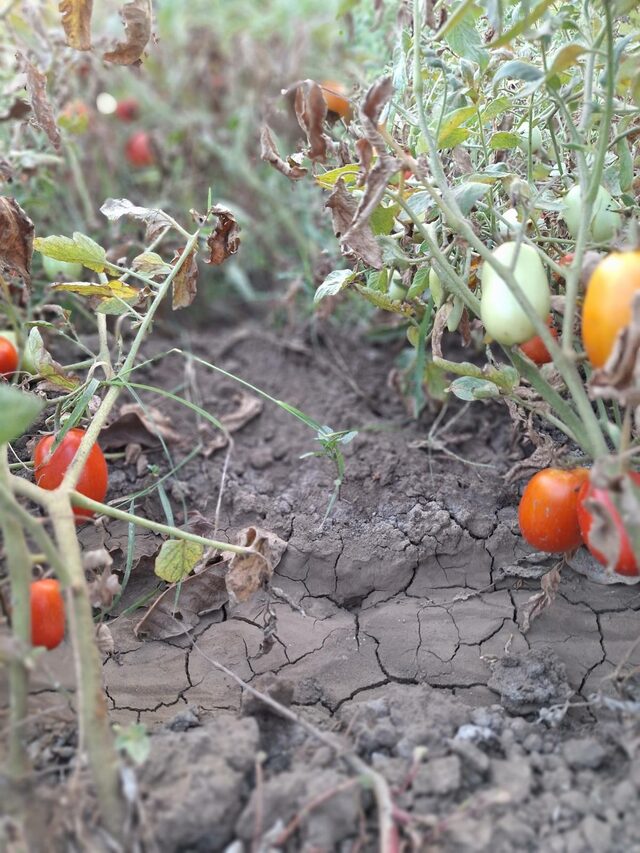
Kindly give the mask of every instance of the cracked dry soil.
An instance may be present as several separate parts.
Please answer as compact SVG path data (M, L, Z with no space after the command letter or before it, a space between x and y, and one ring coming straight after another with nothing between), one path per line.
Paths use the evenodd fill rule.
M495 404L478 404L435 437L456 456L422 447L437 414L427 410L415 424L385 383L390 352L361 343L277 339L256 329L240 329L211 344L194 336L193 350L336 429L357 428L360 434L346 449L347 476L329 521L321 524L335 477L328 460L298 458L314 447L313 433L275 406L266 404L261 414L236 433L222 498L219 533L225 537L250 524L269 529L289 542L273 581L304 613L278 600L276 642L262 654L266 596L194 619L195 646L180 635L166 641L137 639L133 629L141 612L122 615L110 623L116 651L104 660L104 677L115 723L145 722L152 733L150 758L139 772L142 849L169 851L369 851L377 848L374 799L332 753L300 728L243 699L239 686L209 663L218 660L246 681L269 690L318 727L338 729L388 781L408 850L640 851L640 704L639 586L599 585L565 567L558 598L523 635L518 612L553 562L533 556L519 535L516 513L520 483L506 485L504 472L531 449L518 445L504 411ZM60 780L75 748L66 710L75 690L67 644L47 655L34 680L33 708L47 712L33 726L32 752L45 781L57 772ZM224 451L207 458L197 454L169 484L174 502L213 520L224 459ZM120 611L154 588L153 557L160 540L146 531L136 538L136 564ZM195 401L217 415L238 387L198 366ZM82 532L87 548L104 542L119 567L125 563L127 527L111 522ZM162 403L186 441L171 451L176 462L202 438L192 412ZM152 482L124 464L112 475L110 496L131 493ZM42 839L34 825L33 849L68 849L69 826L53 831L50 823ZM172 390L185 379L184 362L174 355L164 362L163 385ZM137 512L165 520L156 492L137 505ZM61 791L44 782L39 786L42 804L57 802ZM544 710L572 702L567 713ZM151 372L137 381L158 381Z

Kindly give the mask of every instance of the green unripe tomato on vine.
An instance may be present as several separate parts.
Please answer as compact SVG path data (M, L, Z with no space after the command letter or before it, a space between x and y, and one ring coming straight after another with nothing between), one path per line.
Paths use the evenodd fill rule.
M47 256L43 256L43 266L45 274L53 281L64 279L72 281L82 280L84 273L84 268L82 264L57 260Z
M504 279L485 260L481 277L482 292L481 301L481 318L488 334L498 342L506 346L523 343L535 335L535 328L531 319L519 305ZM518 247L517 242L507 242L496 248L492 253L494 258L509 268L513 267L514 278L531 304L535 313L542 321L546 322L550 309L550 290L546 274L537 251L529 245L522 244ZM512 265L517 250L516 266Z
M611 195L602 185L598 191L593 207L589 231L589 236L597 242L605 242L612 238L621 225L621 216ZM583 199L581 187L577 184L567 194L564 199L563 218L572 237L576 238L583 215Z

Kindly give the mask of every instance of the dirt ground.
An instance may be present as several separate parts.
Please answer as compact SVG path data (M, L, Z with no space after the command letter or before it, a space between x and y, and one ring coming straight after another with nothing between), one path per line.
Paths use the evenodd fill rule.
M336 473L326 459L298 458L318 446L310 429L270 403L233 435L216 534L222 539L251 524L272 531L289 543L273 579L276 596L265 593L240 606L183 598L177 617L151 627L163 640L135 634L143 612L126 610L157 587L152 560L162 540L148 531L136 536L133 570L116 618L109 622L115 649L105 657L104 675L114 723L144 723L152 734L150 757L134 775L137 849L168 851L366 851L378 849L376 801L348 764L303 728L242 697L240 685L212 665L217 660L250 684L270 691L301 718L338 735L387 780L404 849L439 851L640 851L640 647L640 586L602 585L565 566L557 598L523 634L522 608L554 561L532 554L518 532L516 508L522 480L507 485L504 473L531 450L515 439L507 413L498 404L475 404L448 427L455 405L434 425L436 409L412 422L388 382L389 350L323 333L275 334L244 327L219 336L182 334L158 347L184 346L335 428L360 430L346 450L346 479L329 520L322 524ZM41 807L73 798L75 739L69 720L75 685L67 643L44 657L33 681L33 750ZM206 456L199 452L165 484L180 525L183 500L201 530L213 537L225 449ZM162 385L185 394L217 416L237 406L238 385L174 355L163 362ZM144 399L170 414L181 440L167 443L175 464L212 436L191 411L145 394ZM44 821L32 826L31 850L84 849L77 826ZM86 548L105 546L122 569L128 546L125 523L87 525L81 535ZM154 480L144 465L118 463L111 479L111 498L136 492ZM158 492L136 503L136 512L165 521ZM166 459L152 446L143 453L166 472ZM158 383L158 369L144 368L136 380Z

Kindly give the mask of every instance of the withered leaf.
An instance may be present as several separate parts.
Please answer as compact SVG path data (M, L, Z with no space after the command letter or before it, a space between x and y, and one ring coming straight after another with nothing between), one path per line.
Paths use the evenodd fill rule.
M173 290L172 307L174 311L191 305L197 293L198 270L197 261L197 251L195 246L191 251L189 256L184 262L173 280ZM172 262L174 265L182 254L184 250L178 248L177 253Z
M96 633L96 644L100 653L104 655L112 655L115 650L115 644L111 629L104 623L102 623L97 626Z
M218 419L225 428L224 432L218 431L215 436L206 446L203 451L203 456L208 457L228 444L228 436L242 428L262 412L263 404L260 399L243 391L240 391L234 394L235 409L229 413L221 415Z
M14 198L0 196L0 275L23 285L28 295L31 283L31 262L33 250L34 224Z
M167 539L162 545L155 562L154 571L157 576L166 581L173 584L180 582L193 572L204 556L204 546L199 543L182 539Z
M299 180L307 175L307 169L302 167L290 158L288 162L283 160L277 150L270 128L266 124L262 128L260 137L261 147L261 159L269 163L280 172L291 180Z
M443 357L441 341L445 330L447 326L448 319L452 309L452 304L448 301L442 304L438 309L434 318L431 342L432 344L432 352L433 356L441 358Z
M135 205L125 198L108 198L99 209L110 221L116 221L124 216L143 222L146 226L146 242L152 242L165 230L174 224L173 220L162 209L147 208Z
M210 257L204 261L208 264L220 265L229 257L238 251L240 243L239 228L234 215L230 210L220 204L212 207L211 212L218 217L217 226L207 240L207 244L210 250Z
M358 175L357 185L361 187L364 183L370 170L373 156L373 148L368 140L363 138L361 138L356 141L355 145L357 153L358 161L360 167Z
M31 107L29 103L21 99L16 99L7 112L0 115L0 122L11 120L19 120L27 116L31 111Z
M73 374L66 373L63 367L55 361L45 347L42 337L38 328L34 326L29 333L26 346L26 356L35 367L37 372L42 378L44 387L62 388L68 391L73 390L80 384L80 378Z
M116 418L100 432L100 444L102 448L110 450L123 448L131 444L137 444L143 447L151 447L158 445L158 437L161 437L164 441L178 443L182 440L182 436L172 428L172 419L153 406L142 406L136 403L122 405Z
M520 611L521 630L523 634L527 633L534 620L546 609L551 606L556 597L560 582L560 572L558 567L555 567L541 577L541 591L531 596Z
M306 134L309 146L308 157L313 160L325 160L327 150L327 138L324 132L323 127L327 112L327 106L322 89L319 84L312 80L308 79L301 82L296 89L295 104L296 117L301 128Z
M275 534L257 527L247 527L239 533L237 544L252 548L255 553L239 554L224 551L223 556L229 560L229 569L225 579L227 590L232 601L245 602L269 583L274 571L287 547L287 543Z
M61 0L58 7L61 14L61 20L69 46L77 50L84 51L91 49L91 21L93 0Z
M16 57L20 70L26 74L26 86L30 104L34 114L33 123L44 132L55 149L59 149L61 144L61 138L46 91L47 77L28 60L22 52L18 50Z
M636 294L632 301L631 322L619 332L610 356L603 368L595 370L589 384L593 396L616 400L624 406L629 405L635 407L640 405L640 294Z
M229 599L224 577L227 566L225 562L218 562L198 573L191 575L183 580L179 596L176 602L176 589L172 586L163 592L149 608L134 630L135 635L155 639L166 639L180 635L195 628L203 615L222 609Z
M140 62L145 48L151 36L151 17L152 13L151 0L132 0L122 7L120 14L124 24L126 41L118 42L112 51L104 52L103 57L105 61L121 65L132 65Z
M334 189L324 205L331 209L334 232L341 240L343 251L350 252L360 258L368 265L376 269L381 269L383 265L382 252L366 219L361 218L358 224L354 221L358 213L358 207L355 200L348 191L342 177L336 183Z
M393 82L391 76L386 76L379 79L371 86L367 92L363 103L360 109L361 116L367 119L376 127L379 122L380 116L382 111L390 99L393 92Z

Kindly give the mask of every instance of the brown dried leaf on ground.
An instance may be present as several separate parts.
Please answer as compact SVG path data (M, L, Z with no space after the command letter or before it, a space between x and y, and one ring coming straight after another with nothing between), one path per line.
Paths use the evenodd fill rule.
M590 381L590 388L593 396L617 401L624 406L629 405L635 407L640 405L640 294L636 294L632 301L632 315L630 324L619 333L610 356L604 367L594 371Z
M288 162L283 160L278 151L270 129L266 124L262 128L260 137L261 147L261 159L270 164L280 172L291 180L296 181L305 177L308 170L297 163L293 157L288 158Z
M237 252L240 245L240 229L233 213L227 208L221 205L216 205L211 208L211 212L218 217L218 224L212 233L206 241L210 251L209 259L205 259L205 263L219 265Z
M34 224L13 197L0 197L0 275L12 281L18 280L22 282L27 294L30 290L31 280L31 263L33 248Z
M61 14L61 21L69 46L80 51L86 51L91 49L91 20L93 4L93 0L61 0L58 7Z
M295 104L296 117L301 128L306 134L309 146L308 156L312 160L324 160L326 156L328 139L324 132L324 123L327 113L327 106L322 89L319 84L312 80L308 79L301 82L296 89Z
M33 123L45 133L56 150L60 148L61 138L46 91L47 80L46 76L28 60L22 52L18 51L16 57L20 71L26 74L26 84L28 96L34 116Z
M195 298L197 291L198 272L197 259L197 249L194 247L173 280L173 286L172 309L175 311L190 306ZM176 252L176 256L171 260L174 265L182 254L184 250L180 248Z
M144 447L157 446L159 436L167 442L181 443L183 437L171 427L172 419L153 406L142 406L136 403L124 404L120 409L117 417L106 427L100 433L100 444L103 449L111 450L126 447L131 444L137 444Z
M180 635L195 628L203 615L221 609L229 599L224 577L224 573L227 567L226 563L218 562L198 573L191 575L182 581L179 595L176 601L176 587L172 586L163 592L149 608L142 619L134 628L135 635L153 639L166 639Z
M117 43L112 51L104 52L103 57L105 61L121 65L132 65L140 62L145 48L151 36L151 21L152 9L150 0L132 0L122 7L120 14L124 23L125 35L125 40Z
M274 571L287 547L287 542L271 532L257 527L249 527L239 532L237 544L252 548L255 553L243 554L224 552L223 556L229 560L229 570L225 578L227 590L232 601L245 602L269 583Z
M541 591L531 596L521 609L519 614L520 620L520 627L523 634L527 633L534 620L552 604L556 597L560 582L560 571L558 565L541 577Z
M233 394L234 410L217 418L225 428L224 432L217 431L212 440L207 443L203 451L203 456L208 457L218 450L223 448L229 443L229 435L239 430L261 413L264 405L260 399L243 391L239 391ZM209 429L208 425L204 428Z

